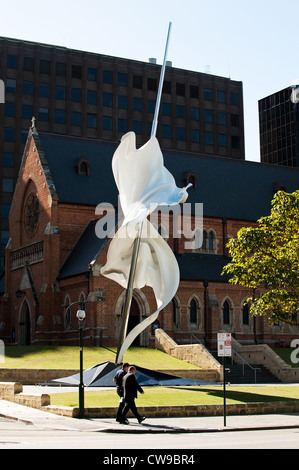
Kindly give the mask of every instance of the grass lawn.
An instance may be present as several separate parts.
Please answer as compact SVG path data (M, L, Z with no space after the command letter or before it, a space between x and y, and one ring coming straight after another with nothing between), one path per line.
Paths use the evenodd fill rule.
M137 406L175 406L223 404L223 389L221 386L217 387L165 387L156 386L144 388L144 395L138 394ZM233 403L288 401L299 400L299 385L297 386L273 386L261 387L257 386L253 387L247 386L242 387L226 386L226 403ZM118 397L115 390L91 391L85 390L85 407L118 407ZM78 393L63 393L51 394L51 405L63 406L78 407Z
M0 364L0 368L21 369L79 369L79 347L73 346L7 346L5 349L5 362ZM124 362L155 370L169 370L199 369L196 366L176 359L158 350L139 347L133 347L128 349L124 356ZM83 367L86 369L103 362L108 361L114 362L116 357L116 348L107 349L98 347L84 347L83 352Z

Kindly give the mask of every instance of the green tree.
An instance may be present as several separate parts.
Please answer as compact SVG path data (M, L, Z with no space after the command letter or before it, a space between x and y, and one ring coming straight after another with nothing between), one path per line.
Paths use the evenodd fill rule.
M231 262L224 267L223 272L233 274L229 282L253 289L259 289L258 299L253 296L248 299L250 306L250 312L254 315L267 316L271 323L286 322L292 324L298 324L299 298L298 300L299 286L299 191L288 193L279 190L275 195L272 201L271 215L259 219L257 227L242 228L238 233L236 238L231 239L228 244L229 251L232 258Z

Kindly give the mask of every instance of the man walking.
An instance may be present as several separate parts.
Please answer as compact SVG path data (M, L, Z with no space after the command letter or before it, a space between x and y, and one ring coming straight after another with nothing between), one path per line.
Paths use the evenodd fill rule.
M123 424L129 424L128 420L126 419L126 415L130 408L139 423L145 420L145 417L141 417L137 410L135 403L135 398L137 398L137 391L144 395L144 391L138 383L135 377L136 369L134 366L130 366L127 374L123 378L123 385L124 403L124 407L122 411L122 417L120 422Z
M123 382L123 377L127 374L129 366L129 364L127 363L123 363L122 368L118 371L113 379L113 382L116 383L116 391L120 398L119 402L119 406L117 412L116 421L121 422L122 420L122 411L124 406L123 389L122 380Z

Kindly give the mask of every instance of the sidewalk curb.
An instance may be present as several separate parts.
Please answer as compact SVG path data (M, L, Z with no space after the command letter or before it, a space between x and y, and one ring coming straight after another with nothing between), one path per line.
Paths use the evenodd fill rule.
M299 429L299 422L298 425L282 425L260 426L238 427L228 427L202 428L176 428L168 429L170 428L153 429L155 428L143 429L140 428L136 429L129 429L129 425L122 429L114 428L110 428L102 429L95 432L117 433L122 434L137 434L141 433L156 434L172 433L170 434L191 433L205 433L228 432L253 431L265 431L269 430L290 429Z
M81 429L77 426L75 424L80 424L81 419L75 418L70 418L74 421L74 426L63 426L64 429L70 430L72 429L78 431L98 432L116 434L176 434L209 433L232 432L236 432L245 431L249 432L256 431L264 431L286 429L299 429L299 424L289 425L276 425L262 426L234 427L229 426L205 428L167 428L162 425L156 428L152 427L147 428L143 425L137 428L129 425L121 427L96 427L92 428L85 427ZM27 425L42 427L42 423L35 423L35 421L13 416L10 414L0 413L0 417L17 422L21 422ZM46 426L54 429L61 429L61 425L56 427L55 424Z
M18 422L22 422L27 425L33 425L34 427L34 423L30 420L28 420L21 418L17 417L6 414L0 413L0 417L3 418Z

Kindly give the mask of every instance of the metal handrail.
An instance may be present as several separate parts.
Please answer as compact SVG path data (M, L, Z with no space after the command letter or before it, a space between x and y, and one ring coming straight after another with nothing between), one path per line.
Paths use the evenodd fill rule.
M263 351L250 350L246 350L246 353L256 353L258 352L266 356L278 367L283 370L288 370L292 367L285 367L281 365L270 356L267 352Z
M203 344L203 342L196 337L193 333L190 333L190 337L192 337L200 344L210 353L210 352L207 347Z
M252 367L252 365L247 362L239 353L232 348L233 353L239 357L243 363L242 362L243 370L243 377L245 373L245 365L246 365L254 371L255 381L256 384L256 372L259 371L260 373L261 369L260 368L256 368ZM233 355L232 357L232 364L233 362Z

